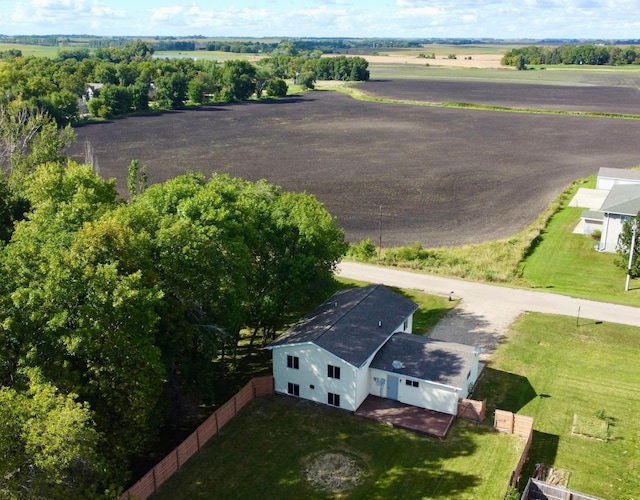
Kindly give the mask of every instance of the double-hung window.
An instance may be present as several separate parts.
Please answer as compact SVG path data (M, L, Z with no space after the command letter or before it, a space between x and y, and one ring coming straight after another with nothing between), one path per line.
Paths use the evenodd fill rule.
M299 357L291 355L287 355L287 367L290 368L295 369L299 369Z
M332 365L328 365L328 376L329 378L340 379L340 367Z
M299 384L289 383L288 384L288 394L295 396L299 396L300 394L300 389Z
M328 404L330 405L339 407L340 405L340 395L338 394L333 393L329 392L328 395Z

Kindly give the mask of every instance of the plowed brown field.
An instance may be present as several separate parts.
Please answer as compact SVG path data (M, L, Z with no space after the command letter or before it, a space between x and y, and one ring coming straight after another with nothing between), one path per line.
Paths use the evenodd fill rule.
M585 117L524 114L363 102L335 92L312 92L292 98L221 106L127 118L77 127L78 141L69 153L82 162L85 139L91 141L103 177L116 177L122 192L126 187L127 167L133 158L148 166L149 182L159 182L191 169L205 173L222 172L252 180L263 178L286 189L314 193L336 217L352 242L368 237L377 242L381 220L383 247L420 242L427 248L506 238L534 220L571 181L597 172L599 167L625 167L640 164L640 121ZM499 84L431 85L419 81L368 82L360 88L375 94L414 100L484 102L522 107L557 107L556 95L537 86ZM625 112L640 111L640 105L625 93L618 103L614 96L617 89L600 88L600 92L580 94L581 87L562 98L566 109L615 110L629 101Z

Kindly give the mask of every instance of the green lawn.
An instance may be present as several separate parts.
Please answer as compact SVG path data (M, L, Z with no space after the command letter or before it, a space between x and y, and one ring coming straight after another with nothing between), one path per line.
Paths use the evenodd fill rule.
M487 398L489 412L498 407L534 417L534 434L533 443L524 477L529 476L535 463L541 462L569 472L569 488L607 499L637 499L640 489L640 421L637 417L640 400L638 389L640 382L640 329L614 324L599 324L586 320L578 322L575 318L528 313L512 326L509 341L501 346L493 356L475 395L478 399ZM610 420L608 441L571 435L575 415L582 433L597 433L587 427L599 423L598 414Z
M306 480L305 468L313 457L325 452L342 452L354 457L366 473L363 482L350 491L347 498L358 499L385 498L498 499L504 495L509 477L523 446L522 439L490 431L488 427L460 421L455 425L446 441L440 441L359 418L343 411L282 396L257 399L247 407L161 488L156 498L223 498L228 499L337 498L336 494L315 489Z
M579 221L583 208L567 207L572 197L568 196L562 209L554 214L540 235L532 253L521 264L521 276L528 286L587 299L625 304L636 306L640 304L640 277L631 281L629 291L625 292L626 270L614 264L621 258L616 254L595 251L593 246L597 243L589 237L571 233Z

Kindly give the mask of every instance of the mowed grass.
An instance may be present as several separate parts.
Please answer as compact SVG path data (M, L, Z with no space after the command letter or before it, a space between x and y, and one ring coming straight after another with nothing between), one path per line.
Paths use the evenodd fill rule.
M607 499L636 499L640 490L640 420L636 417L640 404L640 365L640 329L616 324L597 324L591 321L578 321L574 318L528 313L512 325L508 342L502 345L494 354L476 393L477 399L487 398L490 411L496 407L534 417L534 436L527 467L523 476L528 478L535 464L540 462L570 472L569 488ZM605 416L611 422L608 441L571 435L575 414L579 421L598 420L597 415Z
M626 269L616 264L623 259L617 253L599 252L594 249L595 241L587 236L573 233L584 209L568 206L574 193L579 185L576 184L564 201L562 206L549 220L546 226L540 233L531 251L521 264L519 275L527 286L587 299L625 304L636 306L640 303L640 277L630 281L630 291L625 291ZM593 179L588 179L579 186L592 187Z
M459 420L445 442L369 421L340 410L281 396L256 399L249 405L163 486L154 498L165 499L185 498L266 499L297 498L430 498L455 499L502 498L511 472L524 444L521 439L492 431L487 427ZM345 452L356 457L366 473L362 483L343 495L314 489L306 479L305 468L312 457L325 452Z

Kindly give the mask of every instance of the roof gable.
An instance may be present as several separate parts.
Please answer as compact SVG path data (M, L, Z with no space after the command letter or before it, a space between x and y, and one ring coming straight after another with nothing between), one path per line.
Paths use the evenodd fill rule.
M640 211L640 185L632 184L619 184L613 186L601 206L600 211L610 213L634 216Z
M462 389L477 354L474 347L462 344L441 341L417 335L401 333L396 333L376 355L370 366L382 370Z
M406 319L417 309L417 304L380 285L370 286L339 291L269 345L269 348L307 343L312 343L358 368L379 349L402 323Z

